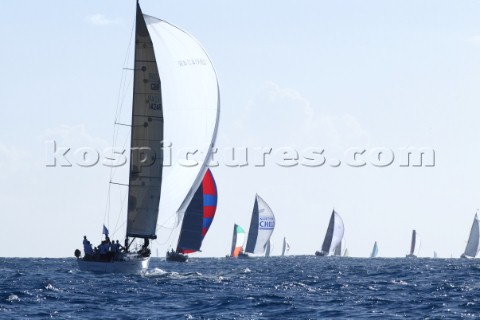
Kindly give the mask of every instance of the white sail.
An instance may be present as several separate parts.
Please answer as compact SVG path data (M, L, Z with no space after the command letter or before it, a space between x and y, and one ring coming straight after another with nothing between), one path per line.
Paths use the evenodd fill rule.
M266 257L270 257L271 252L272 248L272 245L271 240L269 240L266 245L265 256Z
M467 257L471 257L471 258L475 257L478 254L480 242L479 236L480 238L479 222L477 214L476 213L474 219L470 232L469 237L464 254Z
M344 225L343 221L340 216L337 212L333 211L330 220L322 247L322 253L327 255L333 252L338 245L339 245L343 238L344 232Z
M162 195L160 203L160 213L165 219L169 219L176 211L182 216L202 180L211 156L211 149L215 142L219 116L219 92L216 74L213 65L204 49L196 39L184 31L165 21L145 15L145 19L152 41L161 81L163 110L165 120L164 129L164 141L172 144L173 155L183 150L195 153L195 157L198 161L197 165L185 166L189 163L178 163L187 159L173 159L171 167L165 168L162 183Z
M290 246L286 238L287 237L284 237L282 251L282 256L283 256L290 250Z
M245 251L251 253L258 254L262 254L265 252L267 243L270 239L271 235L273 232L275 225L275 217L272 210L267 204L260 196L256 195L248 237Z
M341 256L342 254L342 242L340 242L337 246L334 251L334 256Z
M377 257L378 253L378 246L376 240L375 242L370 257L373 258Z

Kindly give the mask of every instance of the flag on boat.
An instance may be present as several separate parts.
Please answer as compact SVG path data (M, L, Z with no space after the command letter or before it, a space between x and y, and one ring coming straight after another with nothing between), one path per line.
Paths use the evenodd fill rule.
M109 231L105 225L103 225L103 230L102 235L103 233L106 237L107 236L109 235Z

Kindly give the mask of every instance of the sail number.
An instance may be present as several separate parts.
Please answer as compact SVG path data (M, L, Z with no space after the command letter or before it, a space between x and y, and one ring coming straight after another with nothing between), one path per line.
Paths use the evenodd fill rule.
M162 104L161 97L157 95L149 95L147 101L149 105L149 108L153 110L161 110L162 108Z

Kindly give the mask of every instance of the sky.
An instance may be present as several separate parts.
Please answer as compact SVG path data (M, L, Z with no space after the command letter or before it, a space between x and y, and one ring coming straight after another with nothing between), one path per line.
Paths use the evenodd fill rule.
M411 230L416 229L420 238L419 256L458 257L464 250L475 212L480 206L480 185L478 181L480 160L478 120L480 116L480 22L476 13L480 11L480 3L475 1L263 1L165 1L142 0L143 12L170 22L194 35L204 46L215 66L221 91L221 114L216 146L221 150L233 147L274 148L264 167L246 166L233 168L222 165L213 169L219 195L217 215L197 257L223 256L229 252L234 222L248 229L255 196L257 192L269 205L276 215L273 255L279 254L283 237L287 237L291 245L291 254L312 254L321 247L332 209L340 213L345 224L345 245L353 257L367 257L375 240L379 246L379 257L402 257L409 251ZM109 187L110 169L103 166L85 167L49 167L49 141L55 140L59 147L103 149L112 146L115 114L127 124L131 97L131 74L123 68L132 68L133 58L129 50L135 15L135 1L30 1L5 1L0 12L0 87L0 169L1 238L0 257L71 257L85 234L95 243L100 242L103 223L107 225L115 238L123 239L125 227L124 196L118 188ZM325 149L326 164L315 167L302 166L284 167L275 164L274 151L286 147L302 152L308 148ZM402 166L402 150L409 147L435 150L435 166ZM178 241L178 230L157 226L158 239L151 246L162 255ZM374 166L377 150L391 150L395 155L394 163L383 167ZM366 166L348 166L348 152L365 149ZM127 167L116 170L119 181L128 179Z

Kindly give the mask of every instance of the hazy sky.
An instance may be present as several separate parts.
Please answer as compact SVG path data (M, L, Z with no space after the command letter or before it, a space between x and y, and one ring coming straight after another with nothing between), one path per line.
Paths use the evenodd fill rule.
M248 229L255 193L259 194L275 212L277 225L272 237L275 247L272 253L278 255L284 235L289 239L292 254L312 254L321 247L332 208L340 213L345 223L345 242L351 256L368 256L375 240L379 245L379 256L404 256L409 249L411 230L415 227L421 239L420 256L432 256L435 249L441 257L459 256L463 252L475 211L480 205L479 167L480 160L478 120L480 116L480 1L219 1L161 1L145 0L140 2L145 13L168 21L191 33L204 45L216 68L221 89L221 115L217 147L271 147L275 149L289 147L301 151L309 147L324 149L327 163L319 167L296 166L287 168L276 165L273 156L267 156L266 166L233 168L222 165L212 170L218 185L219 200L216 218L198 256L223 256L229 252L234 221ZM127 55L135 16L135 1L5 1L0 12L0 83L1 87L0 152L1 256L29 256L58 257L73 256L85 233L95 244L101 239L102 223L108 224L115 240L124 238L125 210L121 187L111 187L110 214L106 214L110 169L102 166L92 167L46 168L48 154L45 141L56 140L59 147L88 147L102 150L112 144L113 126L119 93L124 107L118 119L127 124L131 97L130 73L122 68L132 68L132 54ZM380 168L369 164L359 168L347 166L331 167L328 158L344 159L344 152L351 147L392 149L396 152L405 147L427 147L435 150L435 167L400 167L397 157L391 166ZM162 254L177 242L177 231L158 227L159 239L152 244ZM117 169L116 181L126 182L127 170ZM122 75L126 76L127 89L120 89Z

